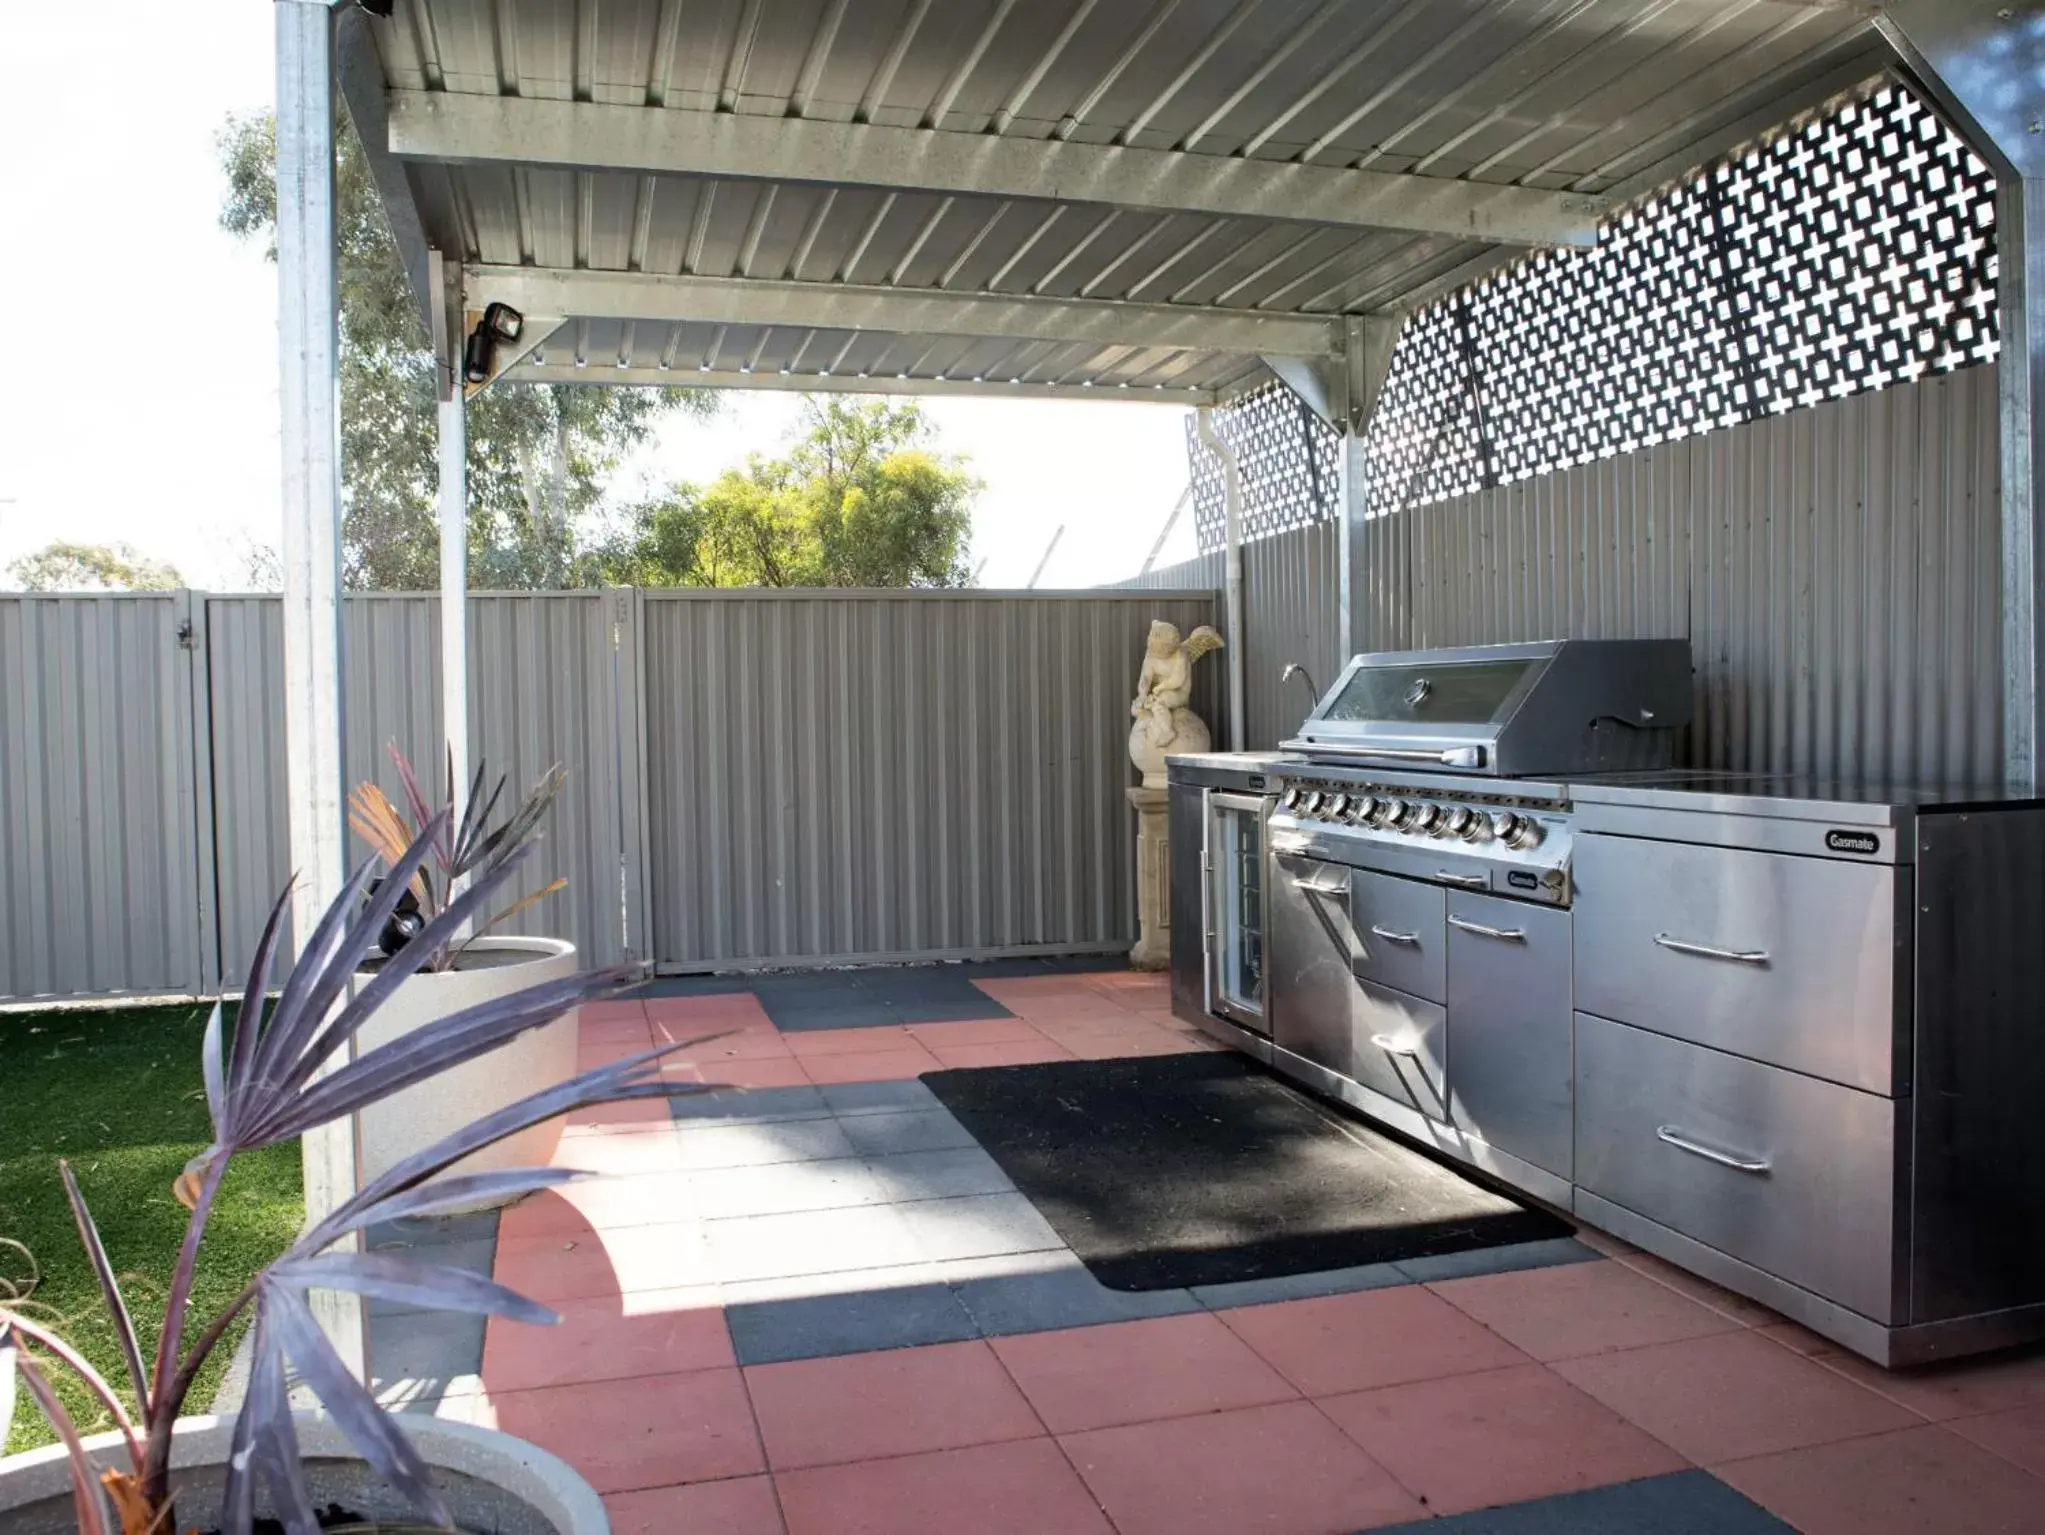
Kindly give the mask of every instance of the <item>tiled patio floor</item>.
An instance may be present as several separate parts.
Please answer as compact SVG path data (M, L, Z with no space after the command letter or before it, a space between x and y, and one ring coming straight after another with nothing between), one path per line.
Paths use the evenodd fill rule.
M749 1089L602 1111L569 1128L557 1160L613 1174L490 1216L382 1235L494 1273L563 1312L561 1327L475 1326L379 1309L372 1322L374 1364L387 1397L494 1424L561 1454L602 1492L619 1535L1243 1535L1324 1535L1416 1523L1477 1535L1734 1535L1791 1528L1822 1534L2045 1531L2045 1352L1907 1376L1877 1371L1775 1316L1603 1237L1197 1291L1117 1293L1100 1287L916 1076L940 1068L1165 1053L1208 1047L1168 1014L1162 978L1106 972L980 977L963 1021L900 1022L941 1006L902 981L874 985L839 1027L800 993L714 987L591 1008L582 1025L586 1060L612 1059L658 1038L731 1030L673 1074Z

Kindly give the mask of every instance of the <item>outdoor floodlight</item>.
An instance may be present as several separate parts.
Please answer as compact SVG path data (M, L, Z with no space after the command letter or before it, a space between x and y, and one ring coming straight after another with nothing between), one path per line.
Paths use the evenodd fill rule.
M521 334L524 322L522 314L503 302L493 302L486 307L482 322L482 328L490 333L496 341L508 343L516 341Z
M464 378L467 383L481 386L490 382L495 343L495 339L485 324L479 324L469 337L464 350Z
M393 14L395 0L355 0L360 9L369 14L381 18L390 18Z

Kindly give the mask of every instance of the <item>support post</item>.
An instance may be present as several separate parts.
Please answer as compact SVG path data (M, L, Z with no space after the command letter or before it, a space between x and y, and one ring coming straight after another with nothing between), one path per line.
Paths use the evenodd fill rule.
M1366 577L1360 566L1363 522L1368 508L1369 468L1366 446L1403 320L1397 315L1369 315L1345 320L1346 412L1343 423L1341 519L1339 535L1338 614L1341 653L1337 658L1338 671L1348 655L1368 649L1364 634Z
M325 0L276 0L276 156L282 478L283 646L290 848L297 879L293 900L294 940L301 947L324 907L340 892L346 876L337 253L335 233L335 55L332 12ZM356 1126L345 1118L304 1137L302 1144L308 1217L315 1221L352 1193L358 1182ZM333 1291L315 1291L316 1313L347 1367L366 1379L364 1315L358 1298Z
M1999 181L1997 215L2000 356L2001 518L2004 785L2013 795L2034 795L2045 780L2045 534L2040 472L2045 466L2044 420L2037 409L2045 397L2045 89L2038 63L2045 50L2045 18L2035 6L2013 6L1993 0L1893 0L1874 19L1921 82L1995 169Z
M462 374L463 337L460 265L430 251L429 270L436 299L434 337L438 377L438 472L437 510L440 538L440 612L443 706L443 737L452 778L450 802L458 816L472 774L468 720L468 696L466 416Z
M1244 582L1242 557L1241 498L1240 472L1233 452L1224 444L1215 428L1212 409L1204 407L1197 414L1197 435L1204 446L1217 457L1223 472L1225 525L1225 609L1229 750L1239 752L1246 749Z

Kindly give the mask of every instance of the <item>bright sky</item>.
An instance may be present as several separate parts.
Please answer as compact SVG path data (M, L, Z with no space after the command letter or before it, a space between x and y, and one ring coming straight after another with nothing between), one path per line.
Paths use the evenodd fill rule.
M217 228L221 188L213 138L228 113L262 108L272 101L272 0L208 0L203 6L112 0L88 7L0 0L0 57L20 63L0 97L0 198L9 227L0 241L0 292L11 294L9 363L0 370L0 566L54 539L128 543L175 564L195 587L241 587L244 549L278 541L279 505L274 273L261 256ZM973 560L986 560L982 585L1023 585L1060 523L1067 528L1041 584L1083 586L1134 574L1186 482L1183 408L994 400L928 401L942 450L967 456L987 488L976 510ZM677 425L629 466L621 489L645 479L708 478L752 452L775 452L795 421L795 398L737 393L715 426ZM1190 518L1181 518L1163 559L1192 554Z

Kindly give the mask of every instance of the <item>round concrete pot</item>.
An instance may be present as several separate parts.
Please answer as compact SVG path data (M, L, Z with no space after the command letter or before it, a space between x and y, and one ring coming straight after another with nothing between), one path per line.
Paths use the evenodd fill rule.
M369 1107L360 1116L360 1152L364 1182L463 1126L577 1072L578 1014L573 1008L554 1022L530 1031L491 1052ZM478 1003L572 975L578 970L574 945L561 940L531 937L483 938L470 942L457 969L417 973L405 980L358 1034L358 1055ZM557 1118L517 1134L455 1165L452 1171L479 1172L548 1164L564 1128Z
M429 1467L461 1530L506 1535L610 1535L608 1522L598 1495L564 1461L506 1434L448 1420L407 1416L403 1429ZM363 1462L323 1411L293 1415L314 1507L337 1503L372 1520L417 1520L409 1505ZM0 1535L76 1535L64 1451L55 1446L0 1460ZM173 1465L178 1530L216 1530L234 1419L196 1416L179 1421L173 1438ZM127 1464L119 1434L104 1434L85 1441L100 1467ZM273 1512L264 1489L258 1488L258 1515Z

